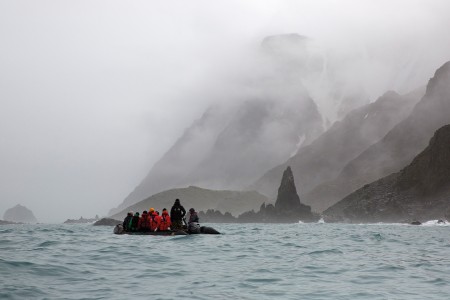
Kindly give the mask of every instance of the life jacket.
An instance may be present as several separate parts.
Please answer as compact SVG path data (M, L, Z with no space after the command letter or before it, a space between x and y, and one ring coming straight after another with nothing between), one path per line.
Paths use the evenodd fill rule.
M171 221L170 217L167 212L163 212L161 218L160 227L159 225L159 230L164 231L168 230L171 225Z
M161 220L161 217L155 212L148 217L149 223L149 227L151 231L155 231L154 230L159 228Z
M141 230L145 231L150 229L150 222L148 214L142 214L142 215L139 221L139 226L138 226Z

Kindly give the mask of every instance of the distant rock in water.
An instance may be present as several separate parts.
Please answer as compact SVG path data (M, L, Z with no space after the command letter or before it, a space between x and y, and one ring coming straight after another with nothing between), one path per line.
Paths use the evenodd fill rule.
M277 199L275 205L276 210L281 213L288 213L294 210L299 210L301 206L300 199L297 193L296 186L295 187L294 177L290 166L284 171L280 187L279 186Z
M115 225L120 224L124 221L115 220L115 219L106 218L102 218L93 224L93 226L117 226Z
M223 215L219 210L209 209L205 212L201 211L198 214L200 222L213 223L236 223L238 219L231 214L232 213L226 212Z
M261 205L259 212L250 211L242 214L238 217L238 222L259 222L282 223L288 223L302 221L310 222L319 220L319 216L311 212L311 207L301 203L296 188L292 171L289 165L285 171L284 171L280 186L278 190L278 196L275 205L270 204L266 205L265 203Z
M95 218L85 218L81 217L78 219L68 219L63 223L66 224L80 224L93 223L99 220L99 216L97 215L96 214Z
M410 164L399 172L391 174L365 186L351 194L324 212L324 217L327 222L409 222L415 221L422 222L429 220L444 219L450 215L450 125L447 125L436 131L427 148L414 158Z
M33 213L33 212L24 206L23 206L19 204L14 207L7 210L5 211L3 219L6 221L14 222L29 223L36 223L38 222Z

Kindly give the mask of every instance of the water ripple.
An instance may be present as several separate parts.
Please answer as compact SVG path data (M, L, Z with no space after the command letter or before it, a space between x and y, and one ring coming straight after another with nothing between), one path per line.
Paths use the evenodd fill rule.
M22 225L3 225L0 230L0 299L122 299L132 297L136 299L275 299L446 299L450 291L450 284L447 279L450 269L448 226L426 226L416 229L409 226L377 224L367 225L339 224L214 224L213 227L226 234L218 236L207 235L162 237L148 236L113 236L111 227L94 227L90 225Z

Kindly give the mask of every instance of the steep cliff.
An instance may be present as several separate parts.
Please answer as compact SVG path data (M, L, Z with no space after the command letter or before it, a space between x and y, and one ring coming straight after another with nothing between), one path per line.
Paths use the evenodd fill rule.
M321 203L323 208L330 206L365 184L392 173L398 171L410 163L415 156L426 147L430 136L442 126L450 123L450 61L437 70L433 78L431 78L427 86L425 95L416 105L409 116L398 124L391 130L378 142L374 144L346 165L340 174L334 179L318 186L304 197L308 203Z
M450 125L447 125L436 131L427 148L414 158L410 164L399 172L390 175L368 184L349 195L323 213L327 222L409 222L413 220L425 221L432 219L442 219L450 216Z
M312 206L313 210L321 211L330 205L308 197L308 193L317 186L334 178L338 175L346 164L388 133L396 124L408 116L414 106L423 95L424 90L420 89L412 93L405 95L400 95L394 92L387 92L375 102L354 110L347 115L342 121L337 122L328 130L309 145L300 148L297 154L282 164L265 173L259 180L250 186L249 190L256 190L270 197L274 197L281 175L288 165L291 166L296 180L295 184L299 187L304 202Z

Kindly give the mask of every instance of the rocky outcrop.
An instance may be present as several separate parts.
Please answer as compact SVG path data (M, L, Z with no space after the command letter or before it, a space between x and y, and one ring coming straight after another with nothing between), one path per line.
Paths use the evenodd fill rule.
M379 141L371 146L345 166L340 174L334 179L318 186L304 197L310 202L325 202L330 206L357 189L379 178L398 171L408 165L418 153L426 147L429 139L438 128L450 123L450 61L437 70L434 76L428 83L424 97L415 106L410 115L391 130Z
M5 211L3 219L6 221L14 222L27 223L36 223L38 222L33 213L33 212L24 206L23 206L19 204L18 205Z
M198 213L199 219L202 224L203 222L210 223L236 223L238 219L231 214L232 213L226 212L223 214L218 210L217 210L210 209L205 212L201 211Z
M313 210L321 212L334 203L329 204L320 197L313 197L307 194L317 186L338 176L347 163L351 161L374 143L382 138L399 122L410 114L414 106L424 94L424 88L406 95L400 95L394 92L387 92L375 102L354 110L347 115L342 121L337 122L328 130L308 146L300 148L297 154L284 163L270 170L248 189L257 191L270 197L275 197L280 178L288 165L292 167L296 185L301 192L302 201L311 206Z
M291 221L305 220L309 221L315 218L311 212L311 207L303 204L300 202L300 198L297 192L292 171L289 165L285 171L284 171L280 186L278 190L278 194L276 202L274 207L277 215L281 220L285 219Z
M417 221L422 222L433 219L445 219L450 213L450 125L447 125L436 131L427 148L414 158L412 162L401 171L382 178L359 189L325 211L323 216L326 222L408 222Z
M260 222L283 223L288 223L302 221L310 222L319 220L319 216L311 212L311 207L301 203L296 188L293 174L291 168L288 166L284 172L278 192L277 200L276 200L275 205L263 203L256 214L254 210L243 213L238 218L238 222Z

